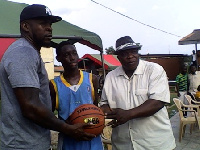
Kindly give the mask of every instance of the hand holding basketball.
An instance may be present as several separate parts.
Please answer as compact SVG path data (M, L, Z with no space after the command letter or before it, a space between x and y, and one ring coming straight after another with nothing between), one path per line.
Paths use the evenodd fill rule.
M85 123L88 124L88 125L84 126L84 130L85 132L97 135L101 134L103 130L105 123L105 121L104 114L100 108L92 104L83 104L76 108L72 114L70 115L69 119L71 124ZM92 125L89 125L90 123Z
M83 123L79 123L77 124L71 125L72 129L71 127L69 135L78 141L89 141L93 139L91 138L97 137L93 134L91 134L84 131L84 127L88 126L87 124Z

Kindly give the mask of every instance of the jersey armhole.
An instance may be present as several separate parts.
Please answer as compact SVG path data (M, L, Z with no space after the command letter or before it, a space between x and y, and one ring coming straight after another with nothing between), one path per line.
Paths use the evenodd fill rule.
M57 86L54 80L51 80L51 82L53 85L56 95L56 104L55 109L58 110L59 101L58 100L58 91Z

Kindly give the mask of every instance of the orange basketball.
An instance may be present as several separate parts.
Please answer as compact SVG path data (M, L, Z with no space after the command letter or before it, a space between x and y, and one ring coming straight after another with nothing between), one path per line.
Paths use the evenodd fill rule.
M105 123L105 121L104 114L100 108L92 104L83 104L76 108L73 113L69 116L70 123L74 124L81 123L90 123L94 125L92 126L83 128L85 132L97 135L101 134L103 130Z

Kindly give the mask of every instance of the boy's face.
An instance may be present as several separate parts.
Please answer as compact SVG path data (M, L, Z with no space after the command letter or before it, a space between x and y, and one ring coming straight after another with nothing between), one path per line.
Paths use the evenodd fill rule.
M78 54L74 45L65 45L61 48L61 52L60 55L56 57L59 62L61 62L63 67L66 68L77 68L78 66L78 62L79 58Z

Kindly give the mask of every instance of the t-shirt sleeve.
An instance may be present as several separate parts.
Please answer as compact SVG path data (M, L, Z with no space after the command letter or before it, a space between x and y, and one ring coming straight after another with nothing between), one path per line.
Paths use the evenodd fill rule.
M4 66L6 71L8 75L8 78L11 84L12 88L21 87L31 87L40 88L39 80L38 75L38 67L40 66L39 64L41 63L39 55L36 50L32 50L31 48L22 48L18 50L16 51L18 52L13 52L13 55L9 55L11 56L9 58L5 60L5 64Z

